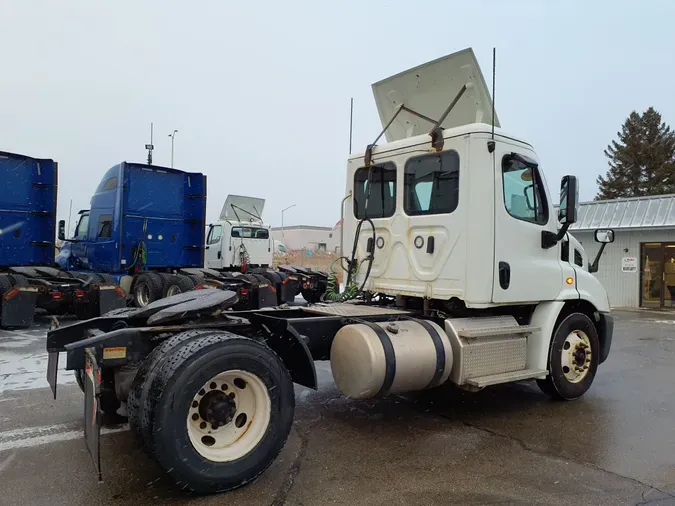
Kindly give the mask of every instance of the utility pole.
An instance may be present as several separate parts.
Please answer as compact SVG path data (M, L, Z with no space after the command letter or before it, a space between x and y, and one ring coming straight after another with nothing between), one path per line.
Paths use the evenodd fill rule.
M176 129L171 133L167 135L171 138L171 163L170 167L173 168L174 166L174 144L175 136L178 131Z
M281 225L282 237L282 241L285 241L284 226L284 212L296 206L296 204L294 204L286 208L281 211Z
M148 161L148 165L152 165L152 152L154 148L153 141L153 124L151 121L150 136L150 143L145 145L145 149L148 150L148 155L147 159Z

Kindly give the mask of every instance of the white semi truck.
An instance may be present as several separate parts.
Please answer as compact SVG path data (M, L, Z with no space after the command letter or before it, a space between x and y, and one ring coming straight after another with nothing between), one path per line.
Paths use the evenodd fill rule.
M563 177L557 211L532 144L500 128L488 90L472 50L468 49L376 83L373 88L387 142L348 157L343 237L352 254L343 259L346 291L355 290L351 301L313 304L302 308L232 311L238 295L222 290L201 290L163 299L144 308L119 310L103 317L49 331L47 347L50 354L48 379L55 393L59 351L67 353L67 369L86 371L83 387L86 413L85 430L87 445L99 469L100 406L121 404L152 457L184 487L202 493L225 491L243 485L261 474L276 459L291 429L295 401L293 383L317 389L315 360L329 360L336 385L349 398L361 399L433 388L448 383L471 391L514 381L535 380L546 395L571 401L586 393L610 349L613 327L607 293L590 272L598 267L566 229L576 220L577 188L575 176ZM595 239L606 244L613 242L613 230L599 230Z

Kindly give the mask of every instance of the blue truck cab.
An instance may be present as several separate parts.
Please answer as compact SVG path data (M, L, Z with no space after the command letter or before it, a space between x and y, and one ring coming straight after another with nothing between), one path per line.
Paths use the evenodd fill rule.
M146 164L123 162L106 171L91 200L89 210L80 211L80 218L72 238L65 243L56 259L60 266L71 271L100 273L111 276L125 291L133 294L135 289L143 289L151 301L162 297L170 277L182 268L199 268L203 267L206 200L206 175ZM59 236L63 237L64 222L59 222Z

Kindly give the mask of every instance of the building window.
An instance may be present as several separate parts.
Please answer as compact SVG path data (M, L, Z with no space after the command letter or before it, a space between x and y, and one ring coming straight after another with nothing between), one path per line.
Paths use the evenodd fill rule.
M447 214L451 213L457 208L459 193L459 156L457 152L452 150L440 154L428 155L411 158L406 162L405 171L404 198L404 208L406 213L411 216L418 215Z
M327 248L327 247L326 243L318 243L317 251L320 252L326 252Z
M510 155L506 155L502 163L502 171L504 202L507 212L512 216L517 219L543 225L548 223L548 211L544 188L536 165L532 163L524 163L521 158Z
M110 238L112 234L112 215L100 215L98 222L98 233L97 238Z
M207 240L207 244L211 245L212 244L219 244L222 234L222 225L215 225L211 227Z
M389 162L385 164L359 168L355 173L354 180L354 214L357 219L372 218L386 218L394 215L396 203L396 168L393 163ZM371 184L369 189L369 174ZM368 200L366 211L366 199Z

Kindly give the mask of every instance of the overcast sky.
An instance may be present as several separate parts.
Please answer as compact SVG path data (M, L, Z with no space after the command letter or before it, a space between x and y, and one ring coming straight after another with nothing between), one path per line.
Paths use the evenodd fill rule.
M56 159L60 166L59 217L66 219L71 198L74 212L89 206L89 198L106 169L122 160L144 162L151 120L155 125L155 164L170 165L170 132L176 128L175 167L208 174L208 220L215 220L228 192L267 198L264 218L273 225L281 224L281 208L297 204L285 214L285 224L333 225L340 217L339 204L344 195L350 97L355 97L354 147L361 151L381 130L370 84L411 67L467 47L473 47L487 81L490 81L492 46L497 46L497 109L503 129L534 144L554 196L564 173L579 176L581 200L591 199L596 193L595 177L608 168L603 151L630 112L654 106L668 122L675 123L673 50L675 2L588 1L584 2L514 1L475 2L335 1L132 1L2 0L0 7L0 112L0 150Z

